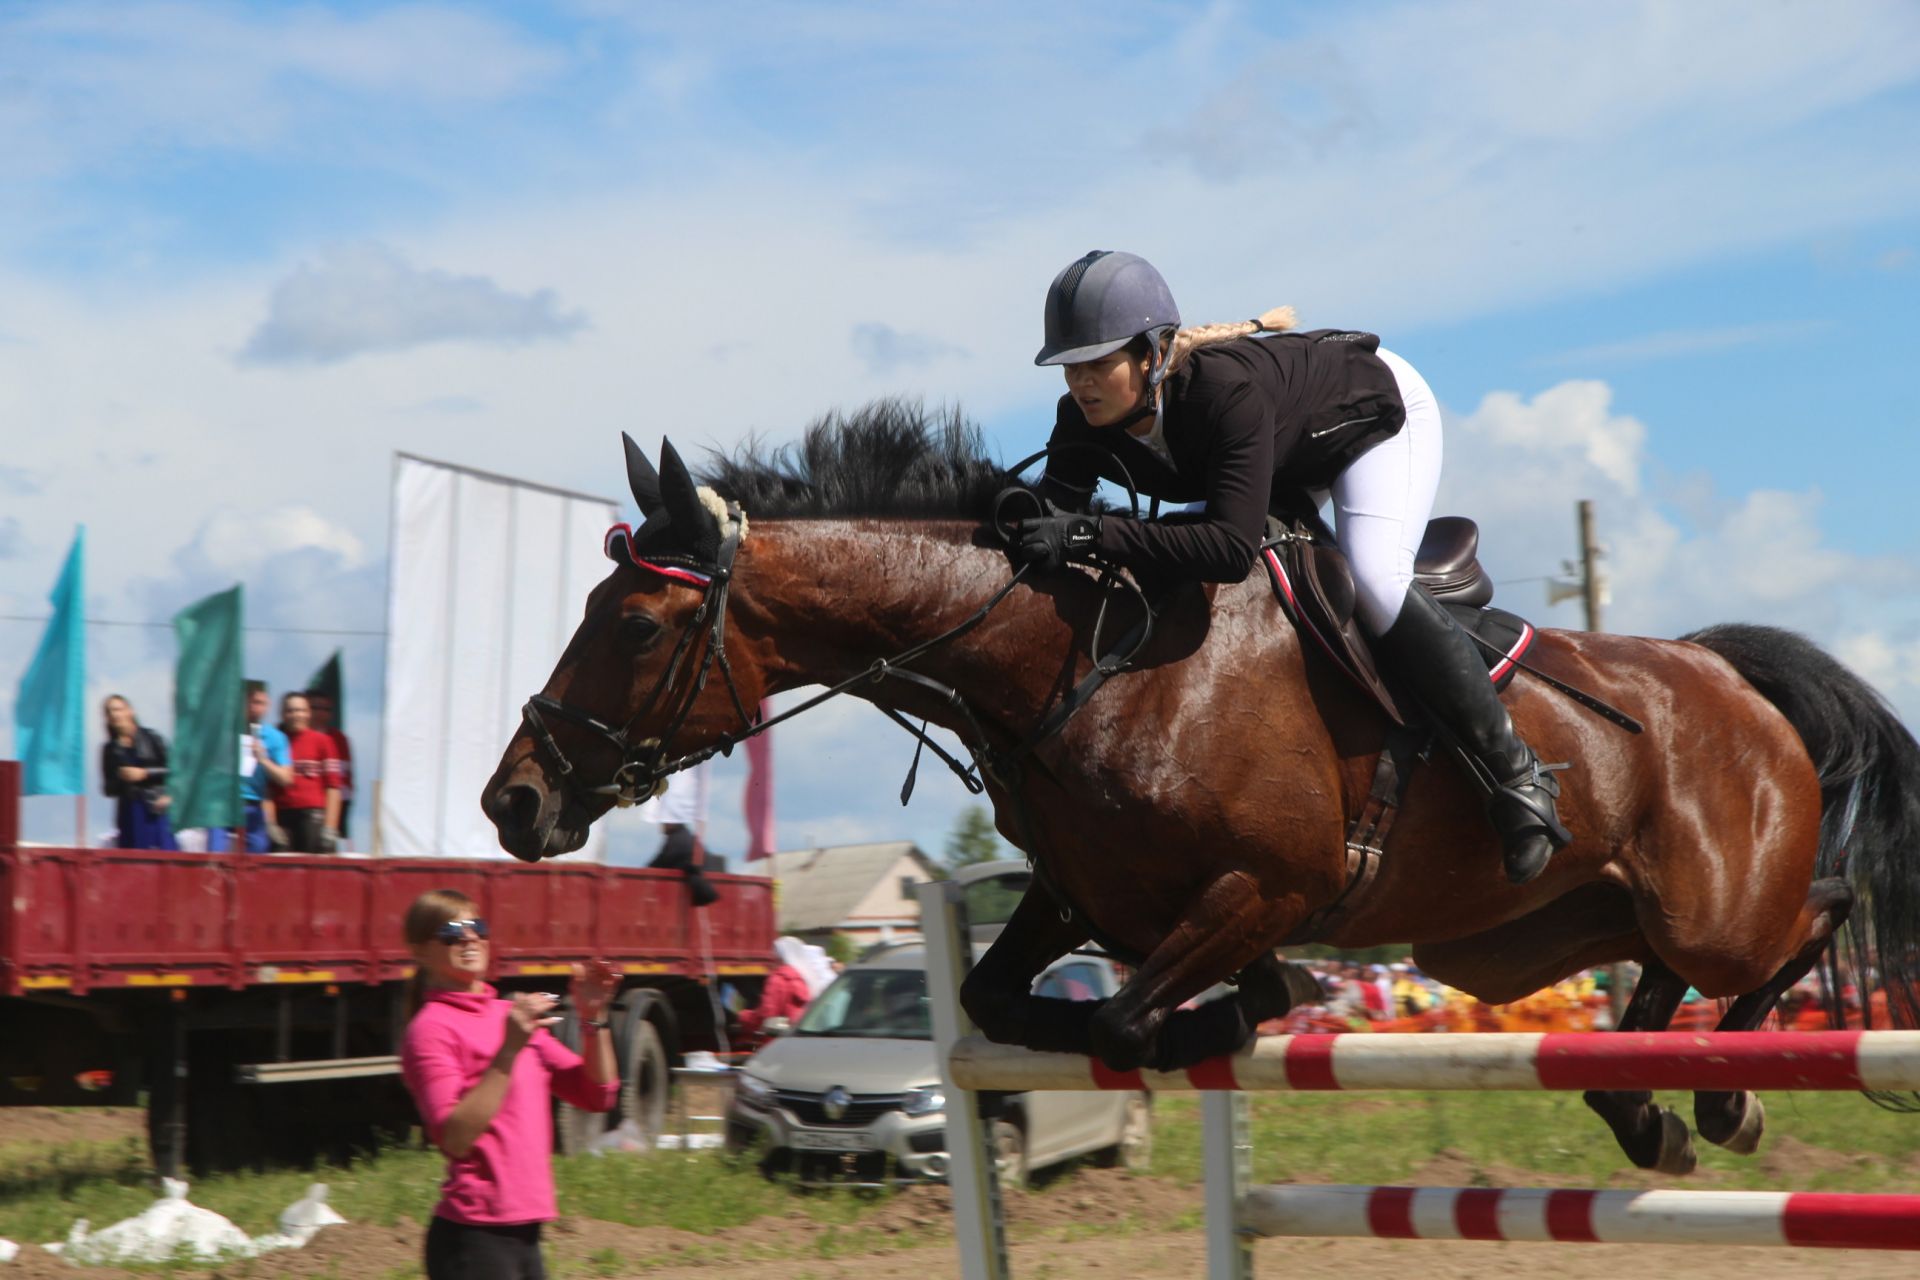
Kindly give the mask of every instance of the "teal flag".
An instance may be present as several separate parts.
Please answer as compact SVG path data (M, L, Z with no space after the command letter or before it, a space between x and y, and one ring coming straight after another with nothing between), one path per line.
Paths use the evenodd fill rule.
M326 696L330 699L333 707L333 727L341 732L345 731L345 712L343 667L341 650L336 649L326 662L310 676L305 688L308 693Z
M168 788L172 799L171 819L176 830L199 827L234 828L245 822L240 792L239 755L245 710L242 668L242 587L209 596L177 614L173 622L179 649L175 680L175 720Z
M86 793L85 758L84 526L79 527L51 597L53 614L19 688L15 709L15 743L23 769L23 795L77 795Z

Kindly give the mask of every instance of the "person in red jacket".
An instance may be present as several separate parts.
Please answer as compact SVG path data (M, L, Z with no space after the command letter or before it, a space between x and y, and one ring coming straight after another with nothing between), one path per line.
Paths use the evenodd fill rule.
M792 936L781 936L775 940L775 950L781 961L765 982L758 1007L742 1011L739 1018L741 1026L748 1032L761 1032L771 1018L784 1018L790 1025L802 1015L813 997L831 980L831 969L823 964L817 964L810 952L816 950Z

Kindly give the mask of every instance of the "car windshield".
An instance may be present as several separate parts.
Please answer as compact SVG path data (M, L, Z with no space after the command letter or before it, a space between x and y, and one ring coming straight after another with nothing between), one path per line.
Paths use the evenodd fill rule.
M855 969L842 974L808 1006L795 1028L795 1034L803 1036L931 1040L931 1024L924 973L915 970Z

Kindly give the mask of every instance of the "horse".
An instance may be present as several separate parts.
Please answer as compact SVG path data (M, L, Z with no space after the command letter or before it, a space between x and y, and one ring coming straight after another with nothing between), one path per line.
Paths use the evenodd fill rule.
M1349 886L1345 831L1366 800L1390 721L1328 658L1303 643L1258 573L1235 584L1183 585L1159 601L1150 633L1091 697L1080 696L1120 625L1143 610L1088 569L1013 574L988 511L1008 480L963 418L886 401L814 422L798 445L716 455L697 480L667 442L657 468L627 439L629 481L646 523L609 534L610 569L541 693L532 698L481 798L505 849L528 861L572 851L610 806L644 798L672 771L757 732L750 709L770 694L820 684L961 735L977 764L960 770L991 802L998 831L1035 863L1034 883L963 986L962 1007L991 1040L1096 1056L1114 1070L1171 1069L1244 1046L1258 1023L1319 992L1276 948L1318 918L1335 948L1406 943L1423 971L1490 1004L1513 1001L1590 967L1633 961L1643 970L1618 1029L1663 1030L1689 986L1727 1001L1720 1029L1756 1029L1786 990L1818 964L1836 1025L1845 1025L1834 981L1845 956L1862 991L1876 975L1896 1025L1916 1026L1920 746L1865 682L1803 637L1769 627L1725 624L1676 640L1545 629L1527 655L1532 666L1645 722L1631 734L1524 674L1503 694L1519 730L1545 759L1571 761L1560 814L1575 837L1530 884L1509 885L1478 795L1452 760L1438 756L1414 770L1373 883L1327 918ZM1695 1164L1689 1124L1643 1091L1586 1094L1634 1165L1678 1174ZM1122 990L1102 1003L1069 1003L1030 994L1045 965L1093 937L1134 964ZM1699 1092L1692 1117L1700 1138L1744 1154L1758 1147L1765 1113L1750 1092ZM1231 995L1180 1008L1225 981Z

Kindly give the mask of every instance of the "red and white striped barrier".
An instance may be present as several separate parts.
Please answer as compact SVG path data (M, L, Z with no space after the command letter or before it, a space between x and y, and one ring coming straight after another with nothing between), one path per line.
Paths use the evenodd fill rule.
M1240 1222L1245 1231L1264 1236L1646 1244L1696 1244L1902 1250L1920 1250L1920 1196L1708 1191L1622 1191L1285 1185L1250 1189L1241 1201Z
M1816 1032L1371 1034L1305 1035L1261 1038L1240 1054L1209 1060L1183 1072L1111 1071L1092 1058L994 1044L975 1034L957 1041L948 1058L954 1084L969 1090L1218 1090L1263 1091L1349 1090L1728 1090L1848 1091L1920 1089L1920 1031Z

